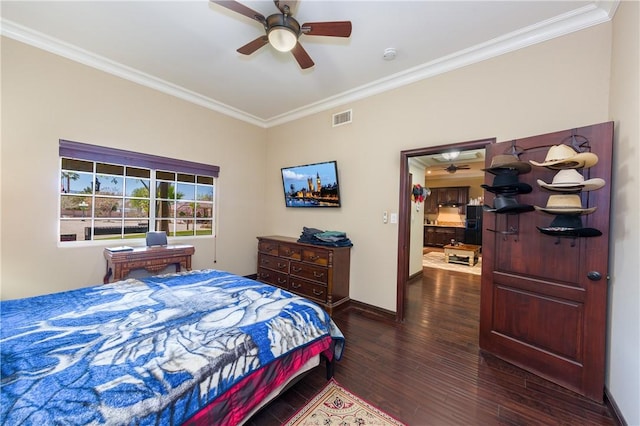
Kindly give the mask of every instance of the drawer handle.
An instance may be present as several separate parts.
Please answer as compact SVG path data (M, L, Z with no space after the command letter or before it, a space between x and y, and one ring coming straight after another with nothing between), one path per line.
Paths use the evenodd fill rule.
M283 269L286 268L287 264L285 263L278 263L277 266L279 269Z
M284 250L283 251L285 255L289 255L293 252L292 251L288 249L286 249Z
M314 277L319 278L324 277L324 272L320 272L314 271L313 274Z
M323 291L318 291L314 289L313 290L313 294L317 296L319 296L323 294L325 292Z
M260 276L262 278L269 278L270 274L266 273L261 273Z
M267 251L271 251L275 249L276 247L272 245L268 245L266 248Z
M286 283L286 279L278 278L277 280L279 284L283 284Z
M301 272L302 270L302 268L298 267L292 266L292 271L295 272Z
M269 260L267 259L261 259L261 264L265 265L269 264Z
M310 255L308 259L312 261L314 261L320 258L320 256L316 255Z
M301 288L302 286L301 284L291 283L291 287L295 289Z

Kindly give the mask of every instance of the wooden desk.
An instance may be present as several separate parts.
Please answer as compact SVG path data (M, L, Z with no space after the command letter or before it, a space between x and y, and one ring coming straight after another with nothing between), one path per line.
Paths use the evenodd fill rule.
M481 246L477 245L465 244L461 244L453 246L449 244L444 246L445 261L448 263L458 263L469 264L469 266L473 266L477 263ZM458 257L468 258L468 262L464 261L457 260ZM452 260L452 256L456 258Z
M136 247L130 251L125 251L113 252L107 249L104 250L104 256L107 262L106 269L106 273L103 279L104 284L108 283L113 274L113 281L123 280L132 269L144 269L152 273L157 273L172 264L176 264L176 272L180 272L182 267L186 270L191 270L191 257L195 251L194 247L190 245L167 245L169 246L145 247Z

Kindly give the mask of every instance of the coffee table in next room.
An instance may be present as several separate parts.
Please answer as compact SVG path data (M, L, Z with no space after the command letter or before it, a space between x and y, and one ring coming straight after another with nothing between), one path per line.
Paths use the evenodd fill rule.
M464 244L458 244L454 245L444 245L445 262L450 263L459 263L468 264L469 266L473 266L477 263L481 247L480 245ZM464 260L460 258L467 258L468 260Z

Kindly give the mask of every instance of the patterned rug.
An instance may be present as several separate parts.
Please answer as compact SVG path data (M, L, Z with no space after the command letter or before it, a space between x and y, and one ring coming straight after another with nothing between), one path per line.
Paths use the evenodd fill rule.
M462 272L477 275L481 275L482 265L482 257L480 256L477 264L472 267L467 264L451 263L445 262L444 253L435 252L431 252L423 255L423 266L444 269L452 271Z
M395 419L349 392L332 379L324 388L287 422L285 426L321 425L326 426L376 425L385 426L406 426Z

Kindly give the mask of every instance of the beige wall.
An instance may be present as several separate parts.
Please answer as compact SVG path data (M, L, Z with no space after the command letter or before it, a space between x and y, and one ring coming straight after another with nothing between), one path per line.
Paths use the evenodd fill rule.
M58 140L62 138L220 165L220 227L216 250L213 240L196 240L195 268L216 267L243 275L255 272L255 236L261 234L299 235L303 226L345 231L354 242L352 253L351 298L394 311L396 302L397 224L382 223L382 212L398 213L400 150L494 137L501 141L616 119L614 218L613 223L611 301L608 386L630 425L640 423L638 382L638 247L640 239L635 221L638 210L638 103L638 3L622 1L615 22L599 25L322 113L264 130L7 39L2 39L2 104L0 273L3 299L75 288L101 282L105 267L101 247L57 248L57 224ZM337 209L285 209L282 197L280 167L337 159L344 207ZM348 107L354 110L354 123L332 129L330 115Z
M105 266L102 252L106 242L89 246L59 248L57 243L58 225L57 220L59 176L58 139L64 139L219 165L221 170L217 189L221 198L219 216L219 237L216 244L213 238L181 241L195 244L194 268L216 267L244 275L256 271L256 235L262 231L263 220L259 210L265 201L260 187L266 168L263 160L266 156L266 134L265 130L45 52L3 37L2 42L2 102L1 239L2 249L1 274L2 298L6 299L65 290L102 282Z
M399 154L401 150L495 137L500 141L607 121L611 24L603 24L388 92L268 130L268 153L265 186L269 200L275 200L267 205L266 228L269 233L298 235L303 226L345 231L353 241L351 272L351 298L395 312L396 301L397 224L383 224L382 211L397 212L399 196ZM286 209L280 199L278 170L281 166L326 160L338 159L343 207L338 211L326 212ZM354 123L331 128L331 114L352 107Z
M640 207L639 195L640 181L640 87L639 83L640 69L640 2L623 1L614 18L613 37L610 119L615 121L612 188L612 193L611 266L609 293L609 322L606 385L629 425L640 425L640 318L640 295L638 254L640 250L640 228L638 222Z

